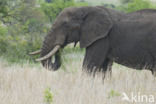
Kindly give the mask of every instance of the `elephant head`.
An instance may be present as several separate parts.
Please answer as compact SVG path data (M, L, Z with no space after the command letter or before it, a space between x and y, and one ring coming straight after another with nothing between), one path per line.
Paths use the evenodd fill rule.
M41 58L37 59L37 61L41 61L43 66L49 69L57 70L61 65L60 54L61 56L60 49L64 47L68 44L73 42L78 43L76 42L80 42L80 47L82 48L86 48L92 45L93 43L102 38L105 38L112 27L112 22L109 15L108 11L106 8L94 7L71 7L63 10L58 16L54 22L50 32L48 34L45 38L41 49L41 50L30 54L42 53L41 54ZM51 60L52 56L55 56L55 60L53 64Z

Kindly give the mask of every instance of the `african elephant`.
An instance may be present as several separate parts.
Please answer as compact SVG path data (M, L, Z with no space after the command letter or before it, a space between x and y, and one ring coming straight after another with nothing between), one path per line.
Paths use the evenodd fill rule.
M83 63L83 69L89 72L102 72L105 74L106 71L111 71L111 67L113 62L132 68L140 70L145 69L150 70L155 76L156 68L156 14L156 10L152 9L145 9L130 13L126 13L106 8L102 6L91 7L90 5L86 7L72 7L64 9L58 16L53 24L51 30L45 38L41 50L30 54L34 54L41 53L41 57L36 61L41 61L44 67L49 69L56 70L61 66L60 56L61 57L60 49L65 47L68 44L74 42L75 44L78 42L80 43L80 47L86 49L86 51ZM55 56L55 61L53 64L51 61L52 56Z

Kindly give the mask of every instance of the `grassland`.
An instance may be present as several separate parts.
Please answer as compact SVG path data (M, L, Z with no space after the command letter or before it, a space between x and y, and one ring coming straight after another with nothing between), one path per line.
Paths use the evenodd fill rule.
M0 104L51 104L46 102L45 101L45 91L47 88L50 89L50 93L52 94L53 98L52 104L150 104L148 103L131 103L121 100L123 96L122 93L124 92L130 96L132 92L136 94L140 92L141 94L154 95L156 98L156 81L153 77L149 71L138 71L121 66L117 65L113 65L113 73L111 78L107 77L103 84L100 74L93 79L92 77L85 74L81 71L82 55L78 56L72 55L68 57L69 59L64 66L66 70L62 69L56 72L49 71L44 69L40 64L31 64L28 62L27 64L21 65L16 64L10 65L6 62L1 59L0 64ZM75 61L68 61L75 57L79 60ZM153 104L155 103L150 103Z

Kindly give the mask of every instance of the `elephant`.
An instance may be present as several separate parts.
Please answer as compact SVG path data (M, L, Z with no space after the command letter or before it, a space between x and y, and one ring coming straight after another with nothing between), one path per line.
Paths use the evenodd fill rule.
M103 6L86 6L82 7L70 7L66 8L59 14L54 22L50 31L46 36L43 42L42 48L38 51L29 54L40 54L40 58L36 59L36 61L40 61L44 67L50 70L57 70L61 65L61 53L60 49L62 49L70 43L75 43L80 42L80 48L85 48L86 50L82 68L85 72L92 73L102 72L105 76L106 72L111 72L113 63L117 63L124 66L138 70L142 70L145 69L151 71L154 76L156 76L156 18L155 20L156 14L156 9L144 9L129 13L122 12L114 9L106 8ZM51 60L54 55L56 61L52 62Z

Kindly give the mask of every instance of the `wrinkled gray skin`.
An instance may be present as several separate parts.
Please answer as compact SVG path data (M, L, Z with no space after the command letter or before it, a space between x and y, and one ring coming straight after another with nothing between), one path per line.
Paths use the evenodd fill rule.
M68 44L74 42L80 42L80 48L86 48L85 58L83 64L83 69L88 72L92 72L94 73L100 71L104 73L104 75L106 71L111 71L111 67L113 62L132 68L139 69L146 69L151 70L153 74L155 74L156 68L156 10L148 9L142 10L127 14L125 13L99 6L95 7L73 7L64 9L59 15L55 21L53 25L51 30L45 38L42 48L41 57L46 55L57 45L61 45L62 48ZM43 66L53 70L57 70L61 65L60 57L61 55L58 51L55 55L55 61L56 62L52 63L50 58L42 62Z

